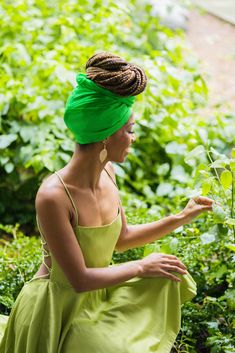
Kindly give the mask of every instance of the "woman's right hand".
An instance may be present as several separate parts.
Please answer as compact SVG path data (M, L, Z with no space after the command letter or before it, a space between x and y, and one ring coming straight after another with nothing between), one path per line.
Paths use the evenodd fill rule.
M163 277L168 278L174 281L180 282L182 280L170 272L174 271L180 274L187 274L186 266L175 256L162 253L151 253L151 254L140 260L139 259L139 263L141 268L141 273L138 277Z

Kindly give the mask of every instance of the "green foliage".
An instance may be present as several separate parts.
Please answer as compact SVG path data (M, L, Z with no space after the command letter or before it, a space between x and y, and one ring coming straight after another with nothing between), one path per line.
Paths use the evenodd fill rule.
M235 324L234 297L235 279L234 270L235 266L234 217L234 186L235 182L233 160L234 148L231 152L231 158L218 152L212 148L208 150L201 146L197 146L186 159L192 163L200 162L199 166L195 168L194 173L195 188L198 193L213 198L216 202L213 207L213 211L189 226L185 226L178 229L171 235L151 244L145 245L144 252L145 256L154 251L174 254L181 258L196 281L198 286L198 293L194 301L183 306L183 320L182 329L176 343L174 352L235 352ZM206 157L208 157L208 161L206 165Z
M1 151L0 164L0 197L2 201L0 208L0 215L5 224L19 222L23 225L31 225L34 221L34 200L36 192L43 178L48 174L63 167L69 160L74 149L74 142L63 121L63 114L65 102L75 83L75 74L79 71L83 71L86 60L97 50L108 50L118 54L144 67L148 76L149 82L146 92L138 97L135 109L137 124L137 139L135 146L126 163L116 167L120 185L147 198L150 205L160 201L162 196L168 195L173 198L184 194L190 179L190 174L194 166L184 163L184 156L199 143L209 140L211 145L225 150L234 137L234 131L231 127L232 117L217 116L215 120L208 122L202 118L195 118L195 109L206 103L207 87L199 72L197 62L184 46L182 33L176 33L162 26L156 17L151 16L151 7L147 1L133 0L129 2L108 0L104 2L93 0L80 2L56 0L52 6L48 3L37 0L32 3L27 1L17 0L12 7L5 3L0 4L2 22L0 44L1 50L0 117L0 147ZM22 203L24 199L27 210L22 212Z
M213 148L207 149L203 145L199 145L185 157L185 162L194 166L192 182L195 189L194 193L199 194L213 198L216 202L213 206L213 211L199 218L193 223L177 229L171 234L157 241L139 248L119 254L115 254L114 258L116 262L126 261L127 258L137 259L154 252L160 252L174 254L182 260L197 283L198 291L196 298L192 302L184 304L182 314L182 328L172 352L176 353L219 352L235 352L235 304L234 297L235 279L234 270L235 266L234 217L234 149L231 150L230 156L220 153ZM127 212L128 223L140 224L150 222L162 217L168 213L169 209L154 205L149 208L144 205L143 200L135 201L127 194L123 199ZM169 200L162 196L161 204L168 205ZM167 170L164 165L163 170Z
M10 225L0 225L1 232L0 247L0 310L2 314L9 314L11 308L24 283L32 278L34 274L37 270L42 259L42 253L39 239L34 236L26 237L22 232L18 230L20 224L16 224L14 227Z
M213 212L204 216L203 215L190 225L186 225L177 229L169 235L157 241L135 249L133 251L129 250L123 253L114 253L114 262L123 262L132 259L139 259L153 252L159 252L172 254L181 259L197 283L197 295L192 302L186 303L182 309L182 328L175 344L174 353L199 353L203 352L207 353L214 352L232 352L235 347L235 304L234 299L235 277L234 273L235 263L235 257L234 255L235 247L231 245L233 236L226 225L214 221ZM161 217L160 214L157 218L153 210L146 208L139 208L134 205L127 205L127 200L124 200L128 223L138 224L152 222Z
M132 6L128 9L123 2L118 4L113 1L102 2L98 0L86 1L81 3L72 1L65 2L58 0L51 4L38 0L34 2L16 0L13 7L3 2L0 6L1 21L0 56L1 60L0 107L0 127L1 131L0 142L1 155L0 162L1 173L0 182L1 186L0 195L2 202L0 210L1 219L6 223L13 223L17 220L21 224L31 224L34 220L32 204L39 184L43 177L48 173L63 167L69 160L75 144L66 135L62 117L65 102L75 83L75 73L82 70L86 61L97 49L117 51L122 54L129 50L126 46L133 28L130 15ZM28 205L27 212L21 213L22 197ZM126 52L127 58L131 56Z
M169 30L160 24L157 18L151 16L151 7L147 0L118 1L110 0L68 1L56 0L52 3L39 0L31 1L16 0L11 7L7 1L0 4L1 27L0 50L1 69L0 96L0 216L3 224L21 223L28 234L33 233L35 213L34 200L37 189L46 175L63 167L69 161L74 149L74 143L63 122L64 104L75 83L75 74L84 70L85 61L96 51L107 50L118 54L142 66L146 71L149 83L145 93L138 97L135 106L137 140L125 163L115 166L128 223L135 224L150 222L179 211L188 197L201 193L217 200L212 213L200 218L193 224L180 228L157 242L122 253L114 253L113 258L114 263L140 258L154 251L166 252L179 256L186 265L198 284L198 296L183 307L182 329L175 346L175 352L202 353L233 353L235 344L234 297L235 278L234 273L235 252L234 229L234 193L235 149L231 150L235 140L234 116L218 114L208 120L198 114L198 109L207 103L207 87L200 73L197 61L185 46L183 34ZM25 236L15 227L1 225L2 233L0 247L0 309L2 313L8 313L24 282L31 278L40 264L42 255L38 238ZM211 146L209 154L204 146Z
M235 211L235 173L233 153L234 155L234 148L231 152L231 159L229 156L220 153L213 148L206 149L201 146L201 153L208 156L209 164L200 164L197 169L195 175L195 187L199 189L199 191L201 186L201 191L204 196L209 196L217 202L213 206L213 224L223 224L227 228L227 232L233 234L232 240L235 244L235 217L234 219Z

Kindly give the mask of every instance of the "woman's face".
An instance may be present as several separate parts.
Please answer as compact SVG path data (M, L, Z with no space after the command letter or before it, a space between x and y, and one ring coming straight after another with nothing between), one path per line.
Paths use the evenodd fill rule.
M123 162L129 151L129 146L135 141L134 124L135 122L133 112L126 124L116 132L108 138L107 144L108 158L110 160L114 162L120 163Z

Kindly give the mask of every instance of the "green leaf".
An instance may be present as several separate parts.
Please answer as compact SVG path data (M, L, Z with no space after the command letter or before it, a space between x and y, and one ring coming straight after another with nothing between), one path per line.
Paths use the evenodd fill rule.
M8 174L12 172L14 169L14 164L9 162L10 163L5 164L4 168Z
M226 167L226 163L222 160L218 159L219 160L216 160L212 163L211 163L210 167L213 168L224 168Z
M225 220L226 216L227 216L225 211L218 205L214 203L212 205L213 212L214 214L214 218L215 222L219 223L223 223Z
M193 157L198 157L198 155L205 153L205 147L202 145L200 145L196 147L188 153L188 156Z
M200 237L202 244L208 244L215 241L215 235L211 233L203 233Z
M226 265L222 263L221 264L221 265L214 270L216 271L211 272L211 279L214 278L218 279L224 276L228 271L228 269Z
M187 154L184 160L186 161L184 162L191 166L194 166L195 162L195 160L200 159L205 153L205 149L203 145L198 145L198 146L194 148L194 149L187 153Z
M202 195L205 196L209 193L211 189L212 183L210 180L205 180L204 182L203 180L202 187Z
M0 138L0 149L5 149L7 147L13 142L17 139L17 135L15 134L10 134L6 135L1 135Z
M186 144L180 144L174 141L173 141L169 143L168 143L165 148L165 149L168 154L179 154L184 155L185 153L186 148Z
M37 132L37 127L35 126L22 126L20 131L19 133L21 137L24 142L29 142L27 141L33 140L34 137Z
M218 328L218 322L216 321L211 321L213 322L208 322L207 324L209 328L216 329Z
M222 186L226 189L227 189L231 186L232 182L232 173L230 171L226 170L225 170L221 173L220 178L220 179Z
M170 169L170 165L168 163L164 163L156 167L156 172L158 175L162 175L163 176L167 174Z
M231 154L232 158L235 158L235 148L232 148Z
M210 147L210 152L211 152L216 156L218 157L222 155L216 150L212 147Z
M171 171L171 177L173 180L177 180L183 182L185 182L186 183L188 179L188 175L185 171L185 169L180 165L176 165L178 166L174 166Z
M172 190L173 192L173 188L172 184L163 182L164 183L159 184L159 186L158 186L156 191L158 196L165 196L171 194Z
M69 154L63 152L59 152L58 154L58 158L59 156L62 160L63 161L66 163L68 163L70 159L70 158Z
M9 161L9 157L7 156L8 157L3 156L5 157L1 156L0 157L0 161L1 165L3 165L7 163Z
M235 244L228 244L226 245L225 246L225 247L235 252Z
M235 159L231 159L230 162L230 167L233 172L235 172Z
M233 218L227 218L225 221L226 224L233 226L235 226L235 219Z
M227 289L227 291L225 293L225 297L227 300L228 307L232 310L235 310L235 289Z

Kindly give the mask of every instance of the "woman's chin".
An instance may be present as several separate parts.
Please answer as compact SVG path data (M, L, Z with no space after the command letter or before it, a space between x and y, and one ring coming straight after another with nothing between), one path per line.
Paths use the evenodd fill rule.
M125 161L126 157L125 155L124 157L120 158L115 161L117 163L123 163Z
M129 153L129 151L125 150L122 154L122 155L114 159L112 159L112 162L116 163L120 163L124 162L127 157Z
M125 151L122 157L122 162L124 162L127 157L129 153L129 151Z

